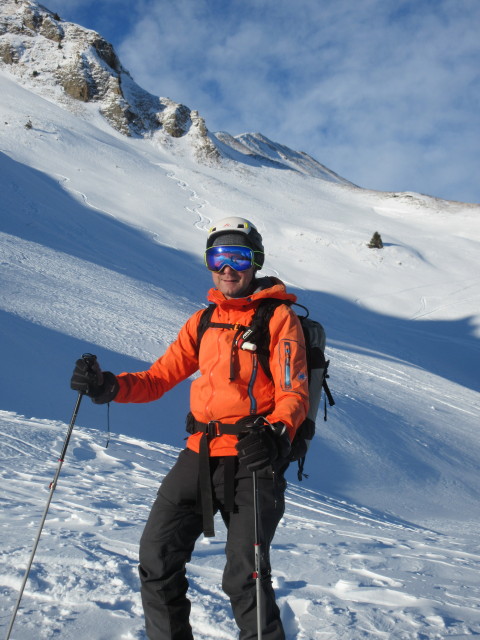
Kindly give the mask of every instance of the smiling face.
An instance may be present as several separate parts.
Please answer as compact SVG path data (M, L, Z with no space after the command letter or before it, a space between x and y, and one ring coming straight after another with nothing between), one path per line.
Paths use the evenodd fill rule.
M244 271L235 271L234 269L227 265L219 272L212 272L213 283L218 290L228 299L246 297L250 292L255 273L255 267L251 267Z

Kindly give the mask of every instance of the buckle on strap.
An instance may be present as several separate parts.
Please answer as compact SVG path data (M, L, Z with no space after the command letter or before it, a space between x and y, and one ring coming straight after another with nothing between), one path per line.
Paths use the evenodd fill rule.
M186 429L188 433L192 434L200 432L200 433L208 438L215 438L224 435L238 435L242 428L244 419L234 424L223 423L221 420L212 420L207 423L201 422L195 419L191 412L187 416L186 425ZM250 416L247 420L251 421Z
M213 420L206 424L205 433L209 438L220 437L218 436L222 435L220 426L221 422L217 420Z

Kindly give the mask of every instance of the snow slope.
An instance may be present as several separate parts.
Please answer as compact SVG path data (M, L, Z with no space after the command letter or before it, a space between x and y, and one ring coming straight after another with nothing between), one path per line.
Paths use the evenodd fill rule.
M417 638L464 638L477 635L480 628L479 591L480 550L477 535L447 535L326 494L314 489L291 485L287 492L287 510L276 537L272 552L278 598L288 639ZM76 428L37 554L12 637L27 640L57 637L64 639L93 638L100 640L142 638L142 613L136 569L138 540L156 487L177 456L178 448L121 435L114 436L105 450L106 438L95 429ZM1 619L6 621L25 561L30 539L34 537L55 467L51 450L60 450L66 427L63 423L25 418L2 410L0 417L2 480L9 488L8 500L4 500L2 531L8 538L8 546L2 546L2 590ZM188 569L192 596L192 621L195 638L230 640L236 636L235 625L229 613L229 603L220 588L224 557L225 532L218 520L216 538L200 540Z
M74 361L84 351L96 352L103 367L116 372L144 368L164 350L188 315L204 303L210 278L201 261L208 223L224 215L246 215L259 225L267 248L265 273L280 276L326 327L335 406L326 424L320 419L308 464L309 480L299 485L291 470L287 512L274 544L275 579L289 639L368 638L431 639L480 635L478 522L479 514L479 276L480 206L442 201L420 195L367 192L321 171L316 178L297 170L299 157L292 157L290 170L275 164L272 154L289 151L259 136L243 136L238 143L266 156L264 164L240 153L211 167L197 163L190 141L126 138L109 126L93 104L77 104L74 111L18 81L4 69L0 71L0 174L2 197L0 220L2 383L0 387L2 481L0 624L6 629L41 514L75 397L67 386ZM112 440L105 450L107 411L84 400L13 636L27 640L40 637L107 639L143 637L135 564L139 536L158 483L183 445L188 380L152 406L111 406ZM224 531L214 541L200 541L190 567L195 635L199 638L233 638L236 634L227 603L220 589ZM376 229L386 246L381 252L365 247Z

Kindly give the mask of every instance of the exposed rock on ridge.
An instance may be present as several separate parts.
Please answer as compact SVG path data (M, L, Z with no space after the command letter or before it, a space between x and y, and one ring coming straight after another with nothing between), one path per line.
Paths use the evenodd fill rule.
M170 145L179 139L184 139L198 161L218 162L223 159L255 168L267 167L293 171L339 184L352 185L305 153L294 151L283 145L271 141L260 133L235 136L222 132L210 133L198 112L168 98L159 98L149 93L136 84L128 72L122 65L112 45L96 32L62 20L59 15L50 11L34 0L0 0L0 67L4 66L28 88L70 108L78 108L78 102L94 104L109 124L124 135L145 137Z
M210 137L204 121L197 112L167 98L159 98L150 94L135 83L128 72L122 65L112 45L95 32L71 23L62 21L59 16L32 0L2 0L0 11L0 61L16 76L33 84L32 88L40 93L57 91L57 98L64 96L80 101L98 104L99 111L115 129L126 135L150 135L161 134L176 138L187 136L192 139L194 151L199 158L216 158L220 154Z

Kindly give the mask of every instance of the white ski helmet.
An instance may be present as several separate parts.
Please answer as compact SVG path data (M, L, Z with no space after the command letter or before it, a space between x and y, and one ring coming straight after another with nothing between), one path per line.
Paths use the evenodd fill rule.
M255 225L245 218L231 216L222 219L209 229L206 248L223 244L231 245L238 244L244 245L250 247L255 253L255 261L259 268L263 267L264 259L264 250L262 238Z

